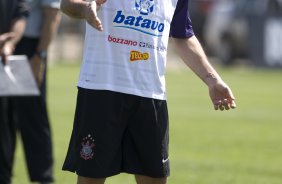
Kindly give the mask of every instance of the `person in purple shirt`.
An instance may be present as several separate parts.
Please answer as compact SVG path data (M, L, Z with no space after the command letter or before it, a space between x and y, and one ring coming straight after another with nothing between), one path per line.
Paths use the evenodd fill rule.
M188 0L157 1L153 0L136 0L129 4L124 0L118 1L112 0L104 1L61 0L61 10L70 17L84 19L88 23L86 33L86 41L91 40L89 48L87 42L84 55L85 59L81 70L82 76L91 76L83 81L85 86L79 84L76 109L73 130L66 158L62 169L78 174L77 184L103 184L107 178L123 172L135 175L137 184L166 184L169 173L168 136L168 116L165 92L163 96L154 96L155 92L153 89L151 98L141 93L139 89L149 89L150 83L154 84L156 90L163 89L162 83L155 79L156 75L161 81L164 74L160 71L164 62L166 51L166 42L170 36L178 53L187 66L206 84L209 90L209 94L215 110L228 110L236 107L235 100L231 90L211 65L193 31L188 11ZM134 79L137 83L134 92L115 90L110 90L106 87L97 88L95 83L90 80L99 75L119 83L107 83L106 86L117 85L126 86ZM125 72L122 81L111 76L118 76L120 70ZM117 53L125 56L123 61L119 60L114 57ZM102 67L106 63L106 71L96 71L95 67ZM143 42L156 44L144 48ZM134 49L133 59L128 57L128 53ZM96 54L102 54L106 58L97 58ZM170 25L170 30L166 30L168 21ZM109 49L95 51L101 47ZM161 50L158 45L164 43ZM139 72L144 66L148 68ZM138 72L139 78L134 78ZM94 68L85 67L85 64ZM101 86L106 84L97 83ZM154 12L153 16L149 15ZM153 78L146 78L148 76Z

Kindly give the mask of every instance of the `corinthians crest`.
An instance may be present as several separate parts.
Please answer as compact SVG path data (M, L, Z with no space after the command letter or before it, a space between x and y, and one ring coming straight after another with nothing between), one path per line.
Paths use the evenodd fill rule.
M153 12L154 8L154 0L135 0L135 6L136 10L138 10L139 11L141 15L148 15Z
M94 154L94 152L93 148L95 147L94 140L91 136L90 133L88 136L84 137L82 142L81 144L82 148L80 152L81 159L82 157L84 160L88 160L93 158Z

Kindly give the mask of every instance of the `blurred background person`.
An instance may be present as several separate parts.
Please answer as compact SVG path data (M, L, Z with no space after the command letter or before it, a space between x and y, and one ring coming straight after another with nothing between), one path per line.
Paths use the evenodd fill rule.
M218 58L221 64L228 66L236 64L240 60L245 64L254 64L258 66L270 66L281 65L281 58L279 54L279 50L277 46L281 39L279 39L281 30L281 24L282 8L281 0L247 0L249 1L241 0L214 0L211 7L204 26L203 39L205 40L206 48L209 52L209 54ZM271 50L271 59L268 59L268 54ZM271 61L273 56L275 61ZM273 45L276 49L272 49Z
M12 54L14 50L16 44L19 40L21 37L25 27L25 22L24 17L28 15L26 3L24 0L12 0L8 1L4 0L0 0L0 52L2 60L5 61L6 57L7 56Z
M0 52L2 61L4 61L3 64L6 63L6 57L12 54L14 50L15 46L21 37L24 31L26 23L24 17L26 17L28 14L26 3L24 0L0 0ZM8 112L11 107L8 101L10 100L6 97L0 97L0 160L0 184L11 184L12 167L13 159L13 154L15 147L15 124L11 122L11 113Z
M19 42L15 49L14 55L27 55L29 59L30 65L41 93L40 96L10 97L9 101L11 108L4 113L11 114L9 121L15 121L11 123L13 124L16 122L17 127L22 139L27 166L30 179L32 182L47 183L53 182L53 158L51 133L47 110L46 97L46 80L47 58L47 53L51 40L56 32L60 21L59 4L59 0L29 0L30 14L27 20L27 25L23 37ZM15 145L12 145L12 149L10 149L9 154L14 156L15 149ZM12 158L6 171L11 173L12 165ZM0 133L2 136L2 128Z
M216 0L190 0L189 3L189 11L193 25L193 28L194 32L201 43L205 48L204 30L204 26L212 8Z
M222 60L221 63L226 64L231 61L224 55L227 54L229 48L228 45L223 43L222 41L225 33L231 21L234 14L235 5L235 1L233 0L214 0L214 2L206 19L206 23L204 27L203 36L206 44L206 48L209 50L209 54L217 57ZM239 27L239 29L241 28L243 27Z

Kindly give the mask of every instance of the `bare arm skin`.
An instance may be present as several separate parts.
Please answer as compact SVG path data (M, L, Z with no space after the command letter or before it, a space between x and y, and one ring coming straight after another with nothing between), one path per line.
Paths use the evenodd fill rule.
M37 49L37 51L47 51L52 39L57 31L60 22L61 16L61 15L58 9L50 7L43 7L43 21L39 43ZM45 64L38 55L34 55L30 60L31 67L36 80L38 84L38 86L41 86L43 79Z
M52 39L56 33L61 19L61 15L58 9L53 8L49 7L44 7L43 10L43 14L44 18L42 27L40 39L39 44L37 50L39 51L44 50L48 50L48 48L50 44Z
M183 39L173 38L173 41L177 52L182 59L189 68L205 82L209 89L209 94L214 106L215 110L228 110L231 108L235 108L236 106L235 102L235 98L231 90L225 82L221 78L214 68L210 64L207 57L200 44L198 40L195 36L191 36L193 37Z
M1 35L0 42L0 53L3 63L6 64L6 58L7 56L12 54L15 48L15 46L18 42L22 36L23 33L25 29L26 23L24 19L22 17L21 19L17 19L13 22L11 27L11 31L7 33Z
M102 5L102 4L106 2L106 0L101 0L93 1L89 2L81 0L61 0L61 4L60 7L62 12L69 16L73 18L81 19L85 19L88 23L96 29L100 31L104 30L103 29L102 24L100 20L97 15L98 8L99 9Z

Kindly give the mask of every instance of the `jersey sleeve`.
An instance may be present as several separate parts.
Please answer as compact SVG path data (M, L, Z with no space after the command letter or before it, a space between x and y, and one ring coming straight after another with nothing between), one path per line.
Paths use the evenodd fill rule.
M178 1L171 24L170 32L170 36L176 38L188 38L194 35L194 30L193 32L192 24L189 13L188 8L189 1L187 0L178 0Z
M60 4L60 0L41 0L41 5L44 7L49 7L57 9L59 9Z

